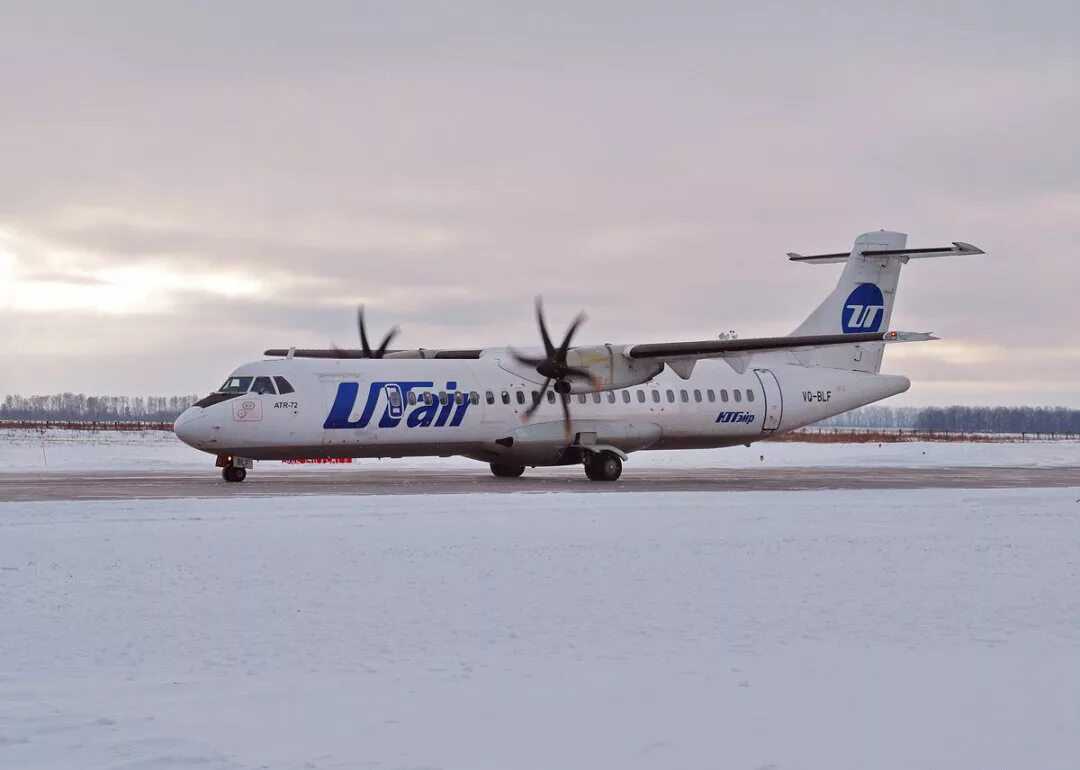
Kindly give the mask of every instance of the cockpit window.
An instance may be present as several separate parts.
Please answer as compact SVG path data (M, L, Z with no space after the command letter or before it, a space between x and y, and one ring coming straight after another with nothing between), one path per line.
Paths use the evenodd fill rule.
M276 392L271 378L267 376L260 376L255 378L251 390L252 393L267 395L267 394L274 395Z
M253 378L249 376L235 376L228 378L218 391L220 393L246 393L250 386Z
M278 389L278 393L283 395L289 393L293 393L294 389L288 381L283 376L274 376L274 381L276 384Z

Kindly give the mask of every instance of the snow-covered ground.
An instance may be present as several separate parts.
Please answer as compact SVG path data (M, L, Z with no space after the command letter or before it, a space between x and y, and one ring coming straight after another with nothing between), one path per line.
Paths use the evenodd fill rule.
M1077 768L1080 742L1080 490L1040 490L590 495L408 496L0 504L0 768L380 768L588 768ZM765 451L835 452L835 447L782 445Z
M642 452L631 455L631 467L725 468L731 467L836 466L864 465L879 466L1080 466L1080 442L1070 441L1018 443L954 443L834 444L771 442L713 450ZM213 467L213 457L184 445L170 433L157 431L135 432L50 431L43 436L30 430L0 430L0 472L25 470L184 469ZM404 458L379 460L358 460L349 465L315 466L345 472L358 467L398 468L439 467L483 470L483 465L464 458ZM274 462L259 463L259 471L296 467ZM580 468L563 468L543 472L580 474Z

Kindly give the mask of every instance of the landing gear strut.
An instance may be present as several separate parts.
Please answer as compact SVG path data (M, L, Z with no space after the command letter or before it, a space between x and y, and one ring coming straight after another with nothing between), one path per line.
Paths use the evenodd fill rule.
M493 475L500 478L515 478L519 477L525 472L525 465L517 465L497 463L491 463L490 468Z
M238 483L244 481L246 477L246 469L242 467L230 466L222 468L222 476L225 481Z
M598 452L585 452L583 459L586 476L593 481L614 482L622 475L622 459L614 453L606 450Z

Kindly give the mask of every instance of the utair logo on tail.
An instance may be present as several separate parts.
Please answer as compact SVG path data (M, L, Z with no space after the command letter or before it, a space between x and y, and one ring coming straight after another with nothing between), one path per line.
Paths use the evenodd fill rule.
M404 419L407 428L452 427L460 426L471 403L470 394L456 392L457 382L446 382L446 390L436 396L428 390L434 386L433 381L376 381L370 383L362 412L354 421L350 419L356 405L360 384L355 382L340 383L331 409L324 423L324 429L361 429L368 428L380 404L383 409L377 425L382 429L398 427ZM424 391L421 398L412 395L414 391ZM411 408L406 417L406 407Z
M879 331L883 323L885 312L885 304L882 292L878 286L872 283L865 283L857 286L848 297L844 304L842 312L842 329L845 334L854 333L871 333Z

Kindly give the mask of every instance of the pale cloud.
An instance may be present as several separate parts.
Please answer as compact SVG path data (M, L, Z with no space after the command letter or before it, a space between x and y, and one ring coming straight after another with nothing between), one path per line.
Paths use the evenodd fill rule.
M0 255L0 305L15 313L44 314L91 312L108 315L165 314L174 311L174 295L179 292L191 292L226 298L250 296L266 291L267 285L256 277L233 271L211 271L190 275L157 264L113 264L89 254L50 248L48 244L27 240L24 245L20 236L12 235L5 239ZM21 245L48 265L51 272L36 272L31 262L20 257Z
M1077 406L1080 361L1046 342L1074 326L1080 231L1080 102L1075 98L1080 62L1072 35L1080 16L1072 3L738 4L674 3L647 9L609 1L535 6L464 2L441 7L395 4L376 14L362 4L239 3L220 8L134 3L11 10L0 66L17 76L0 79L0 254L0 356L20 363L0 370L0 390L114 390L113 377L135 392L200 391L268 346L351 344L355 303L367 303L381 327L402 324L402 344L451 347L535 343L531 298L543 293L555 324L586 308L585 340L623 341L699 338L735 327L742 335L787 333L831 289L837 270L787 264L785 251L838 251L862 230L906 230L914 247L967 240L987 250L985 257L911 264L902 275L894 326L940 333L945 342L890 350L885 365L916 380L900 404L994 398L1010 403L1056 397Z

